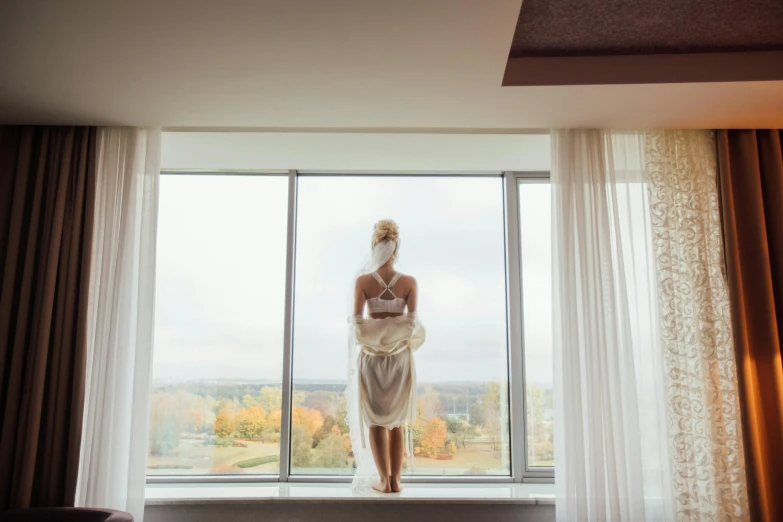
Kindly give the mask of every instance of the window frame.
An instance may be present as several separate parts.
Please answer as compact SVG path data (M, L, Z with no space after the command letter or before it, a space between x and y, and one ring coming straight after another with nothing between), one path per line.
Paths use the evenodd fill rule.
M508 287L507 293L510 363L512 374L512 408L516 418L521 419L520 423L512 422L512 430L515 428L522 432L520 437L512 431L512 463L515 477L520 477L515 482L531 482L554 483L554 468L529 466L528 461L528 439L525 361L523 284L522 275L522 239L520 227L519 188L522 183L550 183L550 171L504 172L506 204L507 283Z
M530 468L527 463L527 438L524 357L524 349L521 262L521 241L519 225L518 184L524 182L549 182L549 171L501 172L363 171L357 172L307 171L293 170L166 169L161 171L160 175L211 175L286 176L288 180L286 267L280 444L279 474L257 475L146 475L146 484L259 483L291 482L296 483L346 483L353 479L347 475L291 475L291 425L293 385L294 317L298 183L300 177L317 176L380 176L497 177L501 178L504 222L506 301L507 352L510 468L508 476L406 476L405 481L409 483L543 483L554 483L554 470L550 468Z

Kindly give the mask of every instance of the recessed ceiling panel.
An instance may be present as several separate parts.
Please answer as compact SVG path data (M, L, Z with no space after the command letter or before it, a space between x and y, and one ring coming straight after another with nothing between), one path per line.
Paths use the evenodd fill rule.
M783 0L524 0L521 9L509 57L584 56L636 54L669 54L783 50Z
M539 85L600 83L664 83L717 81L770 80L783 78L783 0L524 0L520 12L509 56L505 85Z

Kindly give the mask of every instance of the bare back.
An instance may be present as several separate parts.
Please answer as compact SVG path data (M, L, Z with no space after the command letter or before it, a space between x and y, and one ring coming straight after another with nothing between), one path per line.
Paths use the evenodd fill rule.
M394 281L397 272L390 268L383 267L376 272L384 282L394 282L388 287L391 292L379 282L373 274L365 274L357 278L355 292L354 315L363 315L365 305L368 299L378 298L384 300L405 299L407 313L411 314L416 312L417 298L417 286L415 278L409 275L401 275ZM384 312L376 313L370 312L370 317L376 319L399 316L404 314Z

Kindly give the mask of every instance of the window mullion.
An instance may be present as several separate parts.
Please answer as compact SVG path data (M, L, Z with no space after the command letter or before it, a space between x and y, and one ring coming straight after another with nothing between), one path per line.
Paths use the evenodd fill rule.
M507 332L509 348L510 398L511 459L513 482L521 482L526 470L527 450L526 452L524 360L522 326L519 229L518 220L518 198L517 179L515 174L506 172L504 176L505 202L506 260L507 275L506 279L507 289Z
M289 481L290 465L290 458L292 395L292 372L294 287L295 281L296 228L297 178L297 171L291 169L288 173L288 208L287 231L286 266L286 281L285 300L282 391L280 442L280 464L279 477L281 482Z
M554 478L554 469L550 467L534 467L530 465L531 455L528 445L528 432L533 426L528 424L528 408L535 412L535 406L528 403L529 399L526 378L526 325L524 296L525 282L522 269L524 262L522 254L523 237L522 232L528 222L522 222L522 214L528 210L521 207L522 201L520 194L521 187L534 183L549 182L549 172L515 172L506 174L509 208L508 218L510 227L509 236L510 256L515 257L509 267L512 289L517 292L510 305L517 309L510 318L510 328L515 320L510 336L519 335L512 347L511 355L518 355L520 361L512 366L512 370L520 373L514 378L521 397L514 394L512 398L517 402L517 410L521 406L521 419L513 423L517 427L519 435L515 441L515 450L524 452L521 458L515 462L515 482L531 482L552 483Z

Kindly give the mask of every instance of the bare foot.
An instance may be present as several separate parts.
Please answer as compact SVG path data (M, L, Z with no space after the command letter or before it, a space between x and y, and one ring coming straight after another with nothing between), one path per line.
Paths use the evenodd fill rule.
M401 479L398 475L397 477L391 477L390 482L391 491L397 493L401 492L403 488L402 489L401 483Z
M372 485L373 489L379 492L384 493L391 493L392 489L389 483L388 479L384 480L383 479L378 482Z

